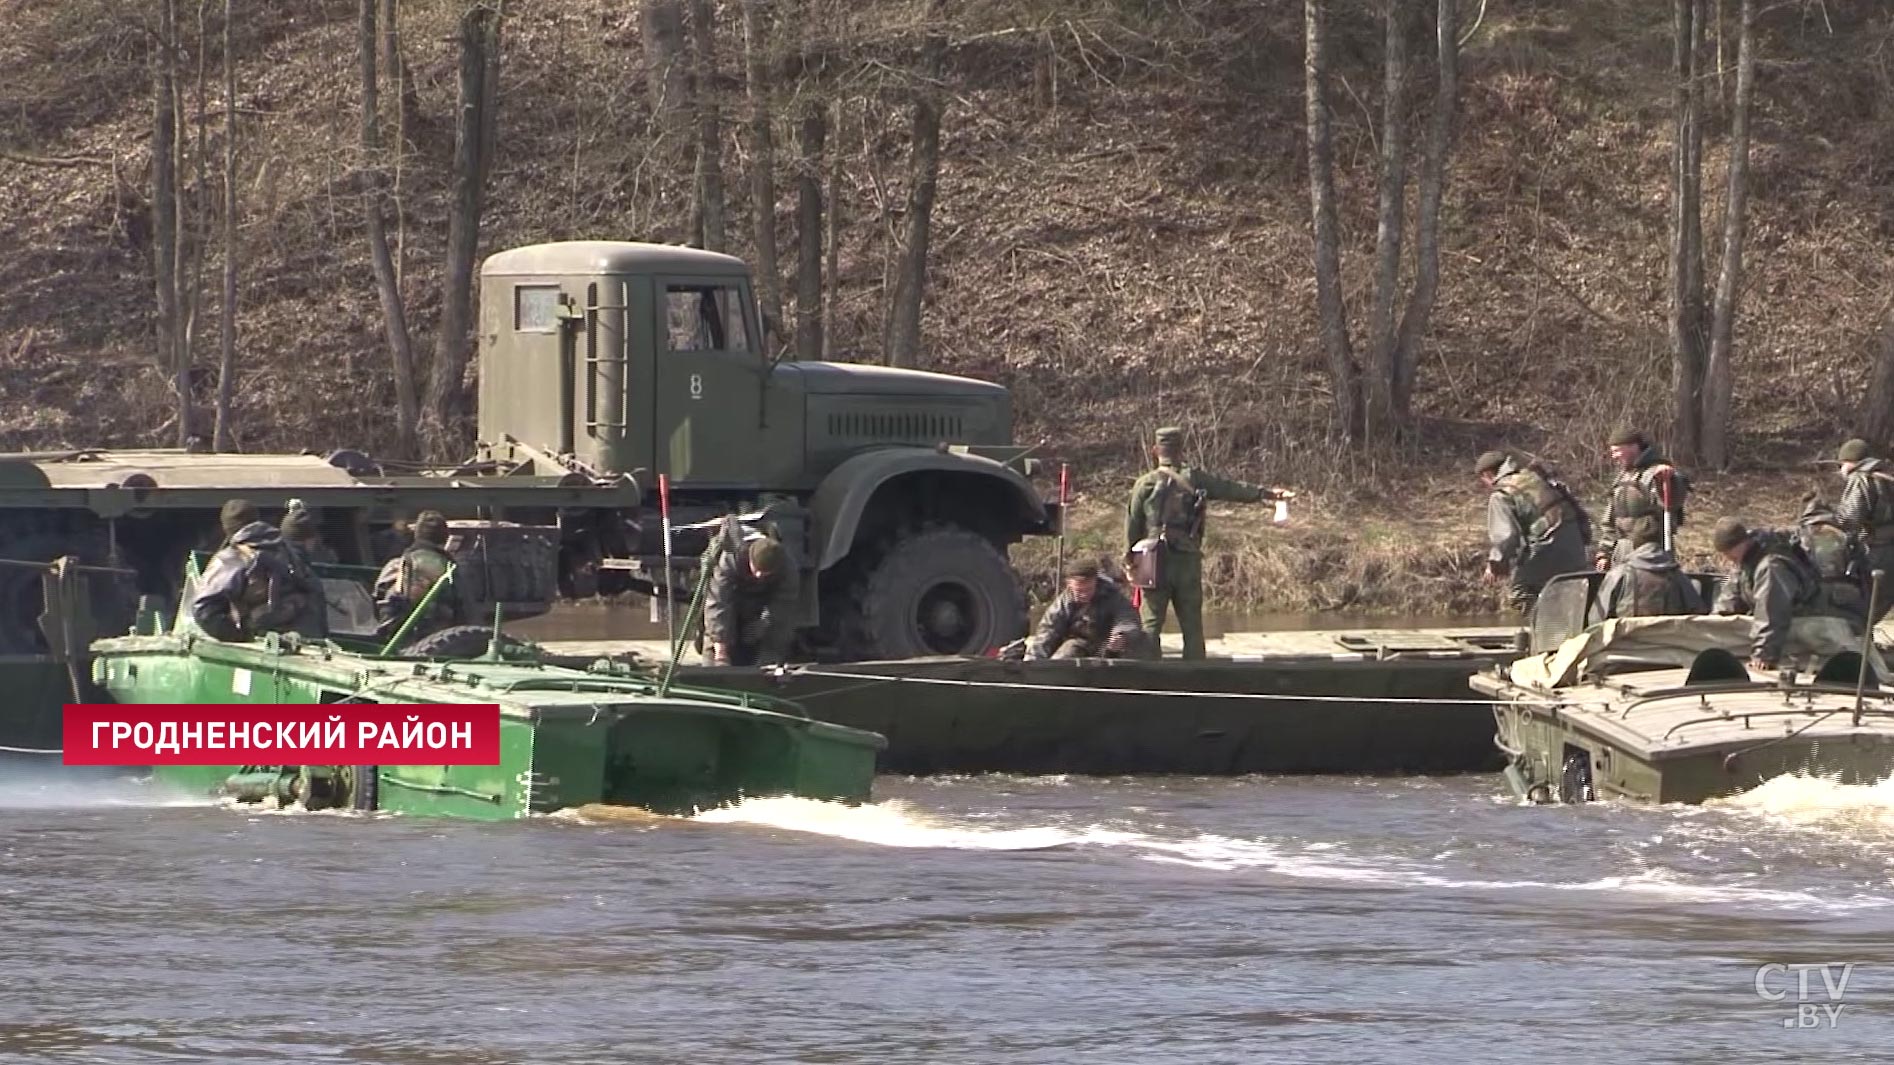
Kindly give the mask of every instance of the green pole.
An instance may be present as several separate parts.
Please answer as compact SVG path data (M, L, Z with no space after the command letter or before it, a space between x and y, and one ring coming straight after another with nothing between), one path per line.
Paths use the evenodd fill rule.
M724 545L723 538L720 534L705 555L701 567L696 589L682 626L672 644L670 658L660 683L658 695L665 698L669 690L682 653L683 646L696 621L707 587L709 578Z
M378 654L383 657L390 654L425 611L441 588L452 581L457 567L457 563L451 563L441 579L435 582L424 595L421 601L413 607L399 628Z

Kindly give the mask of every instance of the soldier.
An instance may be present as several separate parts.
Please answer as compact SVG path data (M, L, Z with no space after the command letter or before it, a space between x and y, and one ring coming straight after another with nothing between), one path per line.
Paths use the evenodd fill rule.
M1523 613L1528 613L1544 585L1555 575L1585 570L1590 519L1565 486L1540 467L1514 452L1496 450L1483 453L1475 462L1475 473L1490 491L1486 524L1491 545L1487 565L1489 579L1509 578L1509 603Z
M384 563L375 582L374 595L380 634L386 636L398 631L409 615L437 583L447 576L455 561L447 551L448 527L445 517L435 510L421 511L412 524L412 544L406 551ZM416 639L452 626L472 623L472 611L457 583L450 579L447 586L434 594L426 611L408 630L408 639Z
M1894 570L1894 472L1883 458L1872 457L1869 445L1857 437L1841 445L1837 455L1845 486L1836 512L1841 526L1865 545L1870 569ZM1894 587L1884 580L1881 591L1868 611L1869 624L1878 624L1894 602Z
M1225 479L1181 462L1182 428L1168 427L1157 430L1153 452L1157 466L1134 483L1127 509L1126 541L1128 570L1139 574L1138 583L1145 588L1141 609L1143 627L1153 644L1158 644L1167 606L1174 606L1183 640L1184 659L1204 659L1205 649L1202 631L1201 547L1206 503L1209 499L1248 502L1293 498L1293 493ZM1140 567L1139 555L1148 560Z
M1869 556L1859 537L1845 529L1836 513L1813 492L1804 498L1805 505L1795 530L1797 541L1820 575L1831 602L1840 609L1866 617L1870 566Z
M332 565L337 564L338 558L322 539L319 523L313 515L297 501L292 501L284 517L281 527L282 538L289 544L299 550L309 563Z
M1123 658L1152 659L1160 657L1155 641L1144 631L1138 612L1115 582L1101 576L1096 562L1080 561L1066 567L1064 589L1045 611L1027 654L1028 659Z
M801 588L800 573L779 541L766 535L743 544L741 525L732 517L726 519L721 536L723 546L715 563L705 599L703 627L704 659L707 664L744 666L776 664L786 660L797 630L795 620Z
M1627 523L1631 550L1625 560L1615 564L1608 570L1597 591L1596 601L1601 619L1669 615L1698 615L1708 613L1708 608L1696 583L1682 570L1673 553L1662 545L1661 515L1643 502L1637 502L1635 512Z
M1713 613L1724 615L1750 614L1753 618L1750 668L1762 671L1774 671L1783 657L1793 619L1803 617L1840 617L1859 636L1860 618L1831 603L1816 568L1793 539L1778 532L1752 531L1735 518L1724 518L1714 527L1712 538L1715 549L1737 567L1718 594Z
M264 632L293 632L318 639L327 635L326 599L320 585L300 554L285 545L277 529L260 520L255 506L243 499L231 499L222 508L219 519L226 538L199 580L190 610L195 623L204 633L223 641L247 641Z
M1612 435L1608 446L1609 454L1620 471L1609 495L1603 524L1596 547L1594 565L1601 571L1627 558L1634 550L1628 535L1631 523L1635 521L1634 505L1642 504L1659 515L1660 523L1665 509L1670 513L1672 540L1664 547L1674 550L1674 536L1684 520L1684 502L1690 487L1687 477L1663 459L1655 445L1639 430L1624 427Z

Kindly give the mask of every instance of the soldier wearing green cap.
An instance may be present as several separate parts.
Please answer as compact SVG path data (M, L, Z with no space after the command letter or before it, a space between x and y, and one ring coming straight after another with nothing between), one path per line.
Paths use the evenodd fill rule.
M1589 517L1564 484L1545 468L1510 450L1492 450L1479 455L1474 471L1489 491L1487 528L1490 545L1486 571L1489 578L1509 580L1508 602L1521 612L1529 612L1543 586L1555 575L1586 570L1590 526Z
M711 665L773 665L787 660L797 631L796 619L801 590L801 572L778 540L765 534L745 541L742 526L734 516L725 519L705 597L702 634L704 662Z
M395 633L436 584L446 579L448 583L427 600L427 608L408 630L407 639L417 639L452 626L474 623L473 612L459 584L449 576L455 560L446 547L450 530L444 516L436 510L421 511L412 524L412 544L405 552L383 564L373 591L382 635Z
M220 511L220 523L226 539L198 580L190 611L198 628L219 641L248 641L266 632L292 632L317 638L327 635L327 607L322 588L300 553L286 545L278 529L261 520L256 507L247 500L230 499Z
M1819 570L1793 536L1777 530L1752 530L1737 519L1725 517L1712 530L1712 547L1736 568L1718 593L1712 612L1724 615L1749 615L1753 618L1750 667L1760 671L1777 670L1789 640L1791 626L1796 617L1840 618L1858 636L1863 618L1830 598Z
M1675 550L1675 533L1683 524L1685 499L1691 489L1688 478L1663 458L1655 443L1641 430L1625 426L1613 433L1608 442L1608 452L1619 473L1611 489L1594 556L1594 566L1601 571L1626 560L1636 550L1629 534L1639 512L1648 508L1658 514L1661 528L1666 510L1669 518L1669 535L1661 544L1667 550Z
M1183 428L1166 426L1156 432L1153 451L1157 467L1140 477L1131 491L1127 509L1126 534L1127 565L1142 589L1141 620L1153 646L1158 644L1167 609L1174 606L1183 640L1183 658L1205 658L1202 618L1202 542L1206 504L1211 500L1254 502L1293 498L1294 492L1227 479L1182 462Z
M1845 485L1835 514L1841 527L1866 546L1869 568L1894 572L1894 473L1885 460L1874 456L1865 440L1855 438L1847 441L1838 449L1837 458ZM1885 581L1869 612L1869 624L1876 624L1887 614L1894 599L1894 582Z

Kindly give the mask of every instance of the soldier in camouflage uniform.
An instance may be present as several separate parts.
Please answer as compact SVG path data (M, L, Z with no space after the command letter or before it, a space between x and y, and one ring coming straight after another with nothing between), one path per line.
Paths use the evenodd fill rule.
M1687 477L1663 459L1657 448L1642 431L1626 428L1615 432L1609 442L1609 453L1620 472L1612 487L1595 551L1594 566L1601 571L1626 560L1635 549L1628 534L1638 514L1647 508L1659 517L1660 529L1667 496L1673 537L1684 521L1684 502L1690 487ZM1674 539L1668 546L1674 550Z
M766 535L744 543L741 525L735 517L725 518L705 598L702 642L704 661L712 665L775 665L787 660L797 631L796 620L802 580L797 566L779 541Z
M1862 618L1830 601L1819 572L1793 537L1777 531L1752 531L1736 519L1724 518L1713 529L1713 547L1737 567L1719 593L1712 612L1723 615L1749 614L1753 617L1750 668L1762 671L1777 670L1787 644L1793 619L1805 617L1830 617L1843 619L1858 636Z
M1624 561L1615 564L1608 570L1597 591L1598 619L1674 615L1698 615L1708 613L1708 607L1696 583L1684 572L1671 551L1665 549L1662 542L1661 513L1639 501L1627 523L1631 549Z
M1044 613L1025 657L1032 659L1115 658L1153 659L1160 657L1156 643L1143 629L1139 614L1115 582L1101 577L1097 563L1082 560L1066 567L1065 587Z
M286 545L277 529L262 521L255 507L246 500L232 499L223 506L219 520L227 538L198 580L191 607L192 618L200 630L220 641L248 641L266 632L292 632L317 639L327 635L327 601L320 584L298 551Z
M292 501L281 525L281 532L284 540L301 551L302 555L311 563L333 565L338 562L338 558L322 539L320 525L314 515L305 508Z
M1894 471L1883 458L1872 457L1868 443L1858 438L1843 443L1837 455L1845 486L1836 512L1841 527L1858 538L1865 547L1870 569L1881 569L1894 579ZM1880 593L1868 612L1869 624L1878 624L1894 603L1894 582L1884 579Z
M1143 547L1159 551L1158 586L1144 589L1141 609L1143 628L1155 645L1159 641L1167 607L1174 607L1183 640L1183 658L1202 659L1206 656L1202 627L1202 581L1201 552L1205 507L1208 500L1251 502L1289 498L1292 493L1227 479L1181 462L1183 430L1174 426L1157 430L1153 452L1158 466L1135 482L1127 505L1126 546L1128 560Z
M388 560L382 567L374 587L377 616L383 636L393 634L434 585L446 577L455 560L447 551L448 527L445 517L437 511L421 511L412 524L412 545L399 556ZM407 638L411 641L452 626L474 623L472 611L457 582L450 579L448 585L433 595L426 612L409 628Z
M1484 453L1475 462L1475 473L1490 491L1487 520L1490 549L1487 564L1487 577L1509 579L1509 603L1522 613L1529 613L1541 589L1555 575L1586 570L1590 520L1568 490L1545 471L1516 453L1496 450Z
M1804 499L1805 507L1797 522L1794 535L1820 575L1832 603L1839 608L1867 617L1869 558L1861 539L1844 528L1836 512L1812 493Z

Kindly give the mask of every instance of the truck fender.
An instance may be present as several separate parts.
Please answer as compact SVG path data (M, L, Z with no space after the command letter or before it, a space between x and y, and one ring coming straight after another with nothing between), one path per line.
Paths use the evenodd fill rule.
M1046 506L1023 473L990 458L921 448L885 448L864 452L846 459L823 478L808 505L814 517L814 539L822 546L816 569L826 570L848 556L864 512L877 491L896 478L919 473L937 473L975 476L1003 486L1019 507L1022 526L1043 525L1047 519Z

